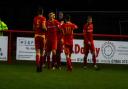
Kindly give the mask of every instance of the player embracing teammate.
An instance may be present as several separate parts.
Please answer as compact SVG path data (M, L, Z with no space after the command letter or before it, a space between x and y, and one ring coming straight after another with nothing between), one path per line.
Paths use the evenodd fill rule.
M57 43L58 38L57 35L57 31L60 30L60 26L61 26L59 21L55 19L55 13L54 12L50 12L49 14L49 18L47 22L46 21L47 31L47 49L46 47L47 53L47 59L49 63L48 62L49 65L47 66L51 67L52 67L53 70L55 70L57 61L56 58ZM52 51L52 65L50 66L50 57Z

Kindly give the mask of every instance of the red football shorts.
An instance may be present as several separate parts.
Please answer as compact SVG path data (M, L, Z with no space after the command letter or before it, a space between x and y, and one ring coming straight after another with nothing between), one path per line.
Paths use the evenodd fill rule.
M57 40L47 40L47 45L46 43L47 47L46 50L49 52L50 51L58 49L57 48Z
M65 49L64 47L65 54L69 54L73 53L73 45L71 45L65 44Z
M94 42L92 41L91 40L89 45L89 41L85 41L84 43L84 47L85 53L88 53L90 49L91 53L95 51Z
M36 49L40 49L43 50L45 46L45 39L44 38L40 36L36 36L35 39L35 47Z

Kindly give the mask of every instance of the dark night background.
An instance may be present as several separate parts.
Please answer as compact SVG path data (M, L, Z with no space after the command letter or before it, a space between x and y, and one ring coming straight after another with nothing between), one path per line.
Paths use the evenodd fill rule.
M0 1L0 16L2 19L8 26L10 30L32 30L32 24L33 18L35 15L36 8L41 5L44 9L44 15L47 17L48 12L52 10L53 11L60 11L58 10L64 11L68 11L70 12L65 12L65 14L69 13L72 17L72 21L77 24L78 24L79 28L80 29L75 32L82 32L82 28L84 23L86 20L87 15L92 15L95 28L94 31L95 34L121 34L128 35L128 29L127 31L128 25L128 7L126 1L127 0L121 0L117 1L111 0L37 0L33 1L23 0L15 0L17 1L11 0L3 0L5 1ZM72 12L72 13L69 11L80 11L78 12ZM86 12L81 12L81 11L85 11Z

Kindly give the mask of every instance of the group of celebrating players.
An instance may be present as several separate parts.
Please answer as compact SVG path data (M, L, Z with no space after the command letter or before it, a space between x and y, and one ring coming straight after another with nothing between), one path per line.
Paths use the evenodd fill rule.
M63 16L63 12L59 12L58 17L58 19L56 19L56 16L54 12L49 12L48 16L48 20L47 21L45 16L43 16L43 8L39 8L37 11L37 16L34 17L33 24L33 29L35 33L35 39L36 57L36 67L37 72L41 72L44 65L47 64L47 65L50 70L51 67L54 71L57 68L61 70L61 54L63 50L64 50L66 57L67 72L68 71L72 71L72 68L71 55L73 51L73 31L76 29L78 29L78 26L75 24L71 22L70 17L69 15ZM97 70L98 66L96 64L95 49L93 39L93 30L92 17L90 16L88 16L87 22L84 26L83 28L84 40L84 52L85 54L83 63L86 70L87 66L87 58L89 51L90 50L92 54L93 64L95 69L96 68ZM52 61L50 61L50 57L52 51Z

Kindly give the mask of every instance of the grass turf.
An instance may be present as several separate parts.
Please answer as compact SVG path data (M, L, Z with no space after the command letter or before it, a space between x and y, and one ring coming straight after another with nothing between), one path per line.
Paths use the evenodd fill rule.
M53 71L53 70L44 69L41 73L37 73L36 71L35 64L33 63L18 63L9 65L9 64L4 63L0 63L0 89L128 89L128 66L126 65L121 65L99 64L100 70L96 71L93 68L91 64L90 63L87 70L84 70L81 66L83 65L74 63L73 66L73 71L71 72L67 72L65 67L65 63L62 67L62 70L57 70Z

